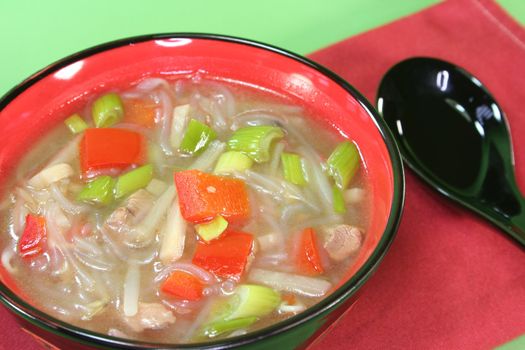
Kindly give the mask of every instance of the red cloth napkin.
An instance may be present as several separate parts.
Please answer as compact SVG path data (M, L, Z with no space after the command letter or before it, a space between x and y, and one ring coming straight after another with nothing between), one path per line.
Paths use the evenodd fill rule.
M350 312L310 349L490 349L525 333L525 250L506 237L493 226L438 194L407 170L407 188L405 209L398 235L379 269L364 287L360 298ZM513 139L518 182L525 194L525 113L522 108L525 98L525 31L492 1L466 0L449 0L419 13L339 43L314 53L310 57L339 74L374 102L379 82L388 69L396 63L411 56L431 56L454 62L477 76L489 89L507 114Z
M489 224L437 194L407 171L407 195L404 215L396 240L376 273L363 288L359 299L350 312L310 349L488 349L525 333L525 251ZM525 134L525 116L520 107L525 98L523 83L525 76L525 31L492 2L472 0L450 0L417 14L342 42L315 53L311 57L341 75L373 101L382 75L395 63L411 56L432 56L448 60L464 67L486 84L507 113L514 142L518 182L525 190L525 146L520 136ZM1 337L0 348L27 350L41 348L20 329L4 308L0 308Z

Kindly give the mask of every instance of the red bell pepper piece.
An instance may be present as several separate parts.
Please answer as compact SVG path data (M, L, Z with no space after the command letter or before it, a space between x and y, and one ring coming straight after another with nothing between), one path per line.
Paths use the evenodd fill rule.
M18 242L18 252L22 258L33 258L43 253L46 247L47 234L46 231L46 222L45 217L28 214L26 217L25 228Z
M132 165L139 165L143 163L145 158L145 147L146 143L143 136L136 132L128 130L112 128L90 128L85 131L80 144L80 165L84 177L88 177L92 176L94 171L115 168L122 170Z
M199 266L206 270L211 272L220 277L239 279L245 269L248 257L252 249L254 239L252 235L244 232L235 232L229 231L224 233L218 238L208 243L201 241L197 242L197 247L192 261L195 265Z
M203 282L198 278L187 272L177 270L172 273L161 285L161 290L165 293L179 299L184 300L196 301L201 299L203 295Z
M129 123L136 124L148 128L155 127L155 111L158 106L151 100L136 98L123 100L124 110L124 122Z
M175 181L181 213L184 219L193 223L200 223L212 220L218 215L223 216L230 224L241 223L250 217L250 208L248 200L248 196L245 183L241 180L208 174L195 170L187 170L175 173Z
M305 228L300 234L299 241L297 249L297 266L300 272L309 275L315 275L320 274L324 272L321 262L317 247L316 236L315 231L311 228Z

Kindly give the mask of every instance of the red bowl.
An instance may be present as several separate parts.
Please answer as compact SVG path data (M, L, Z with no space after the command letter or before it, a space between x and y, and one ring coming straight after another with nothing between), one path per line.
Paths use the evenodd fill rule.
M238 38L201 34L162 34L131 38L108 43L80 52L55 63L34 75L13 89L0 100L0 183L4 184L22 156L36 140L86 103L90 95L127 87L132 83L149 76L174 77L199 72L203 78L248 86L267 91L304 107L315 120L338 134L355 140L361 152L370 185L372 204L369 230L361 252L336 291L306 311L270 327L241 336L202 344L179 345L154 344L115 338L74 327L38 310L20 297L21 293L4 268L0 265L0 301L16 314L25 328L54 345L65 348L121 348L125 349L150 348L221 348L248 347L252 349L275 347L282 349L294 348L307 345L343 314L355 298L355 294L375 269L388 249L397 228L402 210L404 194L404 174L398 150L386 125L366 99L345 81L325 68L305 58L275 47ZM4 195L6 188L0 188Z

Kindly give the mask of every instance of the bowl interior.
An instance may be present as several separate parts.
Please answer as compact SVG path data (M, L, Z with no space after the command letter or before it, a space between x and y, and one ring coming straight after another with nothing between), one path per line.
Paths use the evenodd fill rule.
M277 95L293 103L303 106L318 123L334 130L334 137L346 136L356 141L362 154L370 185L373 207L364 248L346 276L351 277L362 267L376 248L384 233L391 214L395 195L394 170L390 154L382 133L367 107L338 83L313 66L299 61L285 52L278 53L240 41L234 42L212 38L160 36L149 40L138 40L134 43L118 42L96 48L69 58L51 67L11 92L0 103L0 183L4 183L25 151L40 137L84 104L91 94L117 89L123 89L145 77L153 76L171 78L186 76L199 72L203 78L254 87ZM2 266L0 266L0 280L16 292L16 288ZM4 194L5 188L0 188L0 193Z

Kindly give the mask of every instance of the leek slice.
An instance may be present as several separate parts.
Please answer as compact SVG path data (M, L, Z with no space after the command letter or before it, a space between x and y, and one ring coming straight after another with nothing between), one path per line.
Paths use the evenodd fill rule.
M134 192L139 189L146 187L152 179L153 175L153 166L150 164L148 164L132 170L127 173L122 175L118 177L115 187L115 198L119 199L128 195Z
M100 97L93 103L92 110L92 117L96 127L98 128L109 127L119 122L123 118L124 112L123 104L119 95L114 93L109 93Z
M250 126L241 128L235 131L228 142L229 150L241 152L251 157L257 163L267 162L270 158L270 148L273 141L284 137L284 134L281 128L273 126L261 125L259 126Z
M235 289L233 294L229 297L225 303L218 304L212 314L216 317L212 317L212 322L223 320L227 321L240 318L251 317L263 317L269 314L277 308L281 301L280 295L274 289L260 285L250 284L242 284Z
M215 322L205 325L201 333L203 336L211 338L218 336L222 334L234 331L240 329L248 327L252 324L257 321L257 317L243 317L245 318L232 319L234 320L219 321Z
M77 198L78 201L86 202L96 204L100 204L105 205L110 204L113 199L113 192L115 180L109 176L99 176L94 180L85 185L78 195Z
M287 181L293 184L302 186L306 184L307 182L305 178L303 168L303 164L302 160L300 156L296 154L283 152L281 155L281 161L282 163L284 176Z
M360 156L357 147L352 142L346 141L338 145L327 160L328 169L330 174L334 179L337 186L342 190L346 188L358 169L360 161Z
M207 242L208 242L218 237L225 231L228 226L228 222L220 214L212 220L208 222L200 224L195 225L195 229L200 237Z
M214 170L214 174L224 174L231 173L237 171L241 172L246 170L250 168L253 164L253 160L249 157L243 153L235 151L229 151L222 154L221 155L218 160Z
M81 116L77 114L73 114L64 121L65 124L72 133L75 134L83 132L84 130L88 128L88 127L87 123L83 120Z
M191 119L187 127L184 135L180 145L180 151L191 154L197 153L204 150L211 141L215 140L217 136L215 131L205 124L198 121L194 119Z

